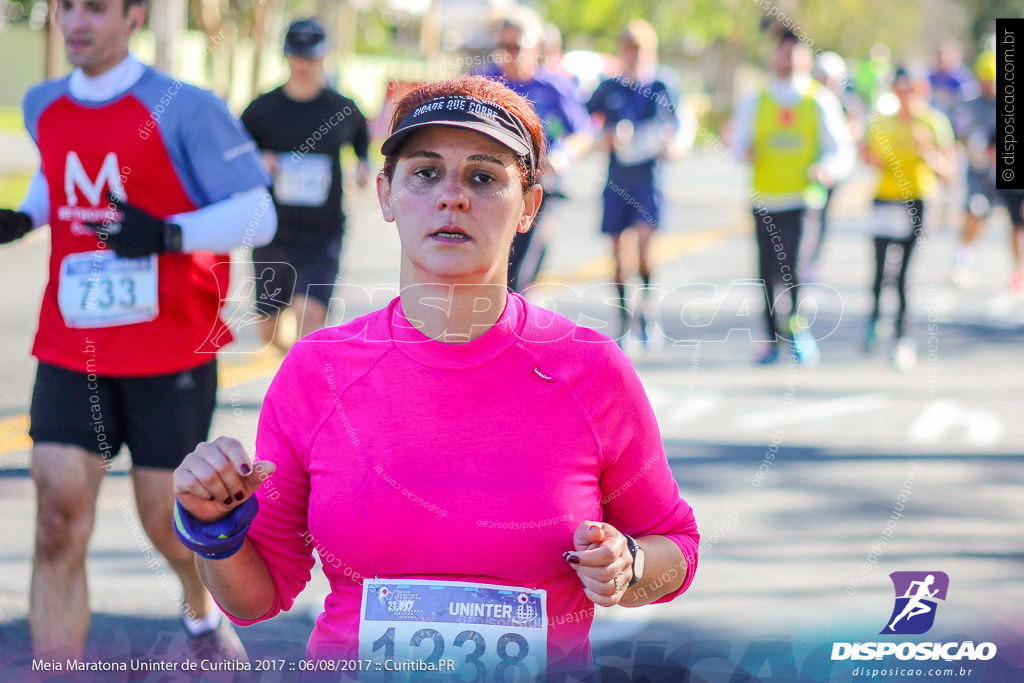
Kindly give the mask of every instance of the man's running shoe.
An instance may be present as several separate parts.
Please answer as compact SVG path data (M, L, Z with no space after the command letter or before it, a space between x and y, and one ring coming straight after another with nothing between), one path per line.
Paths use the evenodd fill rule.
M798 363L805 366L815 366L820 360L820 352L817 344L805 320L797 314L790 318L789 324L793 342L793 347Z
M769 342L765 347L758 355L755 359L755 364L766 365L775 363L779 358L779 346L777 342Z
M905 372L909 371L915 367L917 360L916 344L913 340L907 337L901 337L893 344L893 361L898 369Z
M949 275L950 282L956 287L962 289L969 289L973 284L973 277L967 266L959 265L954 265L951 269Z
M623 303L623 308L619 308L619 326L620 334L614 339L620 348L627 352L627 347L630 343L631 339L632 316L625 308Z
M237 660L248 662L248 656L241 642L230 623L225 617L221 616L218 626L213 629L197 635L192 634L186 627L186 638L190 659L198 662L203 661L220 662Z
M665 337L658 322L646 318L642 316L640 319L640 324L638 336L641 347L644 351L649 352L660 350L665 345Z
M1021 269L1014 272L1010 279L1009 288L1011 293L1016 296L1024 296L1024 269Z
M971 267L973 260L971 250L963 246L958 246L954 253L953 264L949 273L950 282L955 286L962 289L970 288L974 283Z
M642 348L646 349L650 341L649 326L646 315L642 309L637 316L637 323L638 329L637 338Z
M865 334L863 344L863 349L864 353L869 354L874 350L877 339L877 321L873 320L869 322Z

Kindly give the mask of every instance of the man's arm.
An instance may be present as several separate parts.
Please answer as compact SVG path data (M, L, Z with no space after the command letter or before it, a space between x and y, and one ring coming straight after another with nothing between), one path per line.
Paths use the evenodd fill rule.
M728 143L728 148L735 161L742 163L750 162L752 155L753 125L754 113L759 96L755 95L742 101L736 110L731 125Z
M19 210L31 217L33 229L49 223L50 204L48 184L40 169L31 178L26 195L20 205Z
M49 191L45 177L40 169L31 178L28 190L18 210L0 209L0 243L8 243L27 235L31 230L49 223ZM44 110L65 92L65 81L48 81L31 88L25 95L22 102L22 116L26 131L38 148L39 143L38 134L38 121Z
M827 186L832 186L852 173L856 159L856 149L845 118L837 98L829 91L820 90L815 96L818 113L818 138L822 153L815 165L816 175L815 180Z
M933 110L928 118L928 125L932 138L931 144L924 145L922 157L940 179L947 181L954 176L956 169L957 150L955 144L955 135L948 118L940 112Z
M356 174L357 185L361 188L367 185L370 173L368 160L369 144L369 127L366 118L353 102L355 120L351 142L355 154L358 160Z
M351 143L354 152L358 159L364 162L368 160L369 144L369 128L368 123L365 117L353 101L350 106L354 108Z
M198 210L168 217L166 222L180 225L182 234L182 252L209 251L224 253L238 246L253 247L265 245L273 239L277 225L277 215L270 195L266 187L254 187Z
M277 159L277 153L266 150L266 144L261 125L262 119L261 111L262 106L261 95L248 105L241 115L239 119L243 126L256 144L260 151L262 160L271 177L276 173Z
M212 251L222 254L237 246L259 246L269 243L276 231L277 217L268 189L271 181L254 141L241 122L230 113L223 101L208 93L194 91L193 100L188 103L196 120L202 120L201 126L187 125L181 120L177 121L178 139L189 171L201 195L196 203L201 209L168 217L165 221L181 226L183 252Z
M28 191L18 210L0 209L0 244L7 244L23 237L35 228L48 223L49 215L49 204L48 191L45 178L38 170L31 180Z

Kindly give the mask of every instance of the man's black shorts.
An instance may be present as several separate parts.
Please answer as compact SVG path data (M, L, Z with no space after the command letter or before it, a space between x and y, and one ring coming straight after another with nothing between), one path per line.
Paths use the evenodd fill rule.
M999 195L1006 207L1015 230L1020 230L1024 229L1024 191L1018 190L998 190Z
M255 248L252 253L256 283L255 307L258 312L272 314L288 306L296 295L313 299L328 307L338 273L341 249L341 237L335 237L321 242L281 243Z
M134 466L175 469L187 454L208 437L216 399L217 365L214 360L194 369L163 375L143 377L109 377L75 372L44 363L38 365L30 411L30 435L35 443L47 442L79 446L106 459L116 456L124 443L128 445Z

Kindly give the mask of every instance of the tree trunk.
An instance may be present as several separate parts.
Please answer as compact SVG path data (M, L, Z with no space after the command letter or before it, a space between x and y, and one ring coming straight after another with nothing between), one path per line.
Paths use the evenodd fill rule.
M233 51L235 31L233 25L225 25L223 17L228 8L227 0L193 0L197 9L195 13L197 23L207 36L206 62L211 90L225 97L228 95L231 79L231 56Z
M271 0L255 3L251 36L253 47L253 60L249 95L251 100L260 90L260 81L261 63L264 45L266 41L266 22L268 10Z
M47 26L47 48L46 71L47 78L55 78L61 76L64 70L65 60L63 35L57 26L55 18L57 3L52 3Z
M430 0L429 7L421 19L420 44L421 54L431 63L437 59L441 51L441 0Z
M156 45L155 65L158 69L168 72L173 72L172 55L173 46L180 45L186 26L186 7L178 0L154 0L151 4L149 26L155 37Z

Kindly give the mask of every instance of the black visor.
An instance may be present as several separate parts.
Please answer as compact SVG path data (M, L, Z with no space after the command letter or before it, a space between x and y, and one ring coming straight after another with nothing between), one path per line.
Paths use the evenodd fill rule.
M381 153L387 156L393 155L407 136L418 129L430 126L448 126L472 130L487 136L506 147L518 156L525 158L529 168L535 171L536 165L531 138L524 124L515 116L502 107L479 99L459 96L446 96L433 99L421 105L399 122L394 131L381 145Z

